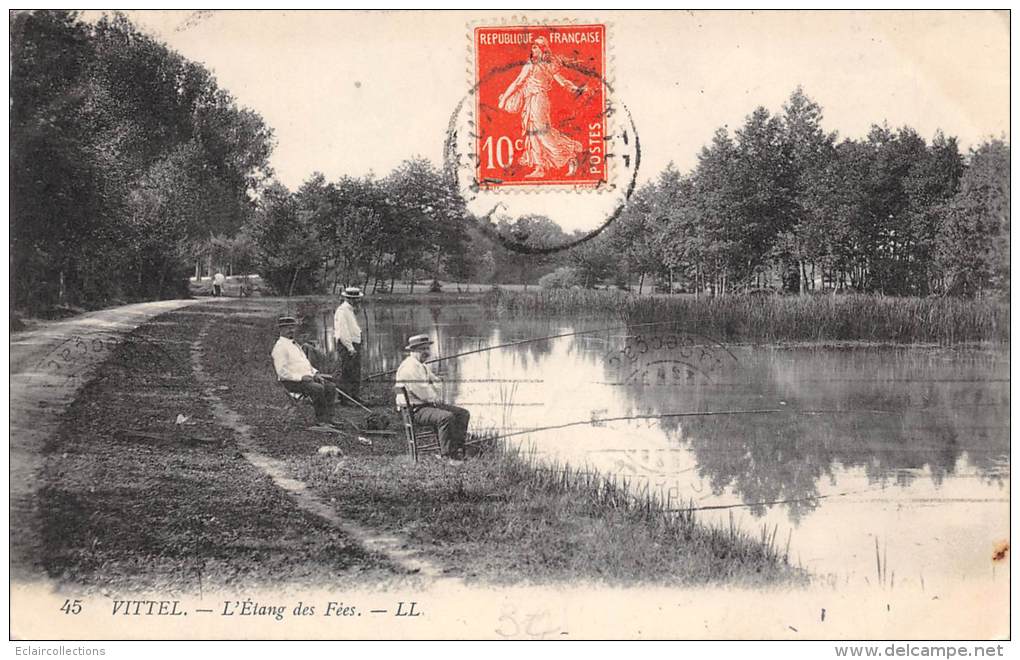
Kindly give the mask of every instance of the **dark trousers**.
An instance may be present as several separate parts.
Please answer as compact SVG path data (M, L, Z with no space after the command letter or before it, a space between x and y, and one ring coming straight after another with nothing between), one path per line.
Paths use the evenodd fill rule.
M417 407L413 412L415 424L432 426L437 429L441 452L442 456L457 457L463 454L470 414L468 410L457 406L442 403Z
M361 362L362 351L361 344L353 344L355 351L353 355L347 351L345 347L337 342L337 352L340 362L340 371L338 375L338 386L347 394L360 402Z
M333 410L336 398L336 387L329 381L318 382L312 381L281 381L283 385L288 391L307 395L311 397L314 406L316 421L323 423L333 422Z
M221 285L215 284L213 286L213 295L219 297L217 296L221 296L222 290Z

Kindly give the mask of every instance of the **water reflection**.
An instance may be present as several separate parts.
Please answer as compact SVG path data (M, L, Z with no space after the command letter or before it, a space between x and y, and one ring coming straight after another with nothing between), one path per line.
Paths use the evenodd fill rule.
M796 527L806 564L816 560L825 570L865 571L872 535L897 535L902 551L943 571L971 571L984 541L997 534L1008 535L1009 435L1008 351L890 348L728 347L703 337L634 326L525 343L439 362L447 381L447 398L472 408L472 426L512 431L581 422L585 423L517 436L543 456L640 479L666 501L691 501L710 512L735 505L749 520ZM367 374L396 369L407 336L429 332L439 358L485 347L597 327L597 323L578 324L560 319L495 319L472 305L429 306L365 306ZM947 563L942 538L962 529L967 538L956 541L967 560ZM331 335L332 310L324 310L312 331ZM902 539L903 527L916 522L926 529Z

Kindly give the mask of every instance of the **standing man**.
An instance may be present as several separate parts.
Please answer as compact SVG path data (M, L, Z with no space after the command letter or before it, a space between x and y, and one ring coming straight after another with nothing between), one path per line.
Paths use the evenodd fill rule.
M222 273L218 271L213 278L213 294L216 298L222 295L222 288L225 282L225 277Z
M425 362L429 359L431 341L427 335L416 335L409 338L408 343L404 350L410 353L398 367L395 378L397 385L406 388L411 406L411 412L416 423L435 427L438 433L441 455L455 461L462 460L470 415L469 410L442 402L439 388L441 381ZM398 394L397 399L397 407L403 407L405 403Z
M337 354L340 361L340 387L349 396L360 402L361 358L362 333L357 317L363 295L359 287L345 287L340 296L344 299L334 314L334 336Z
M316 419L319 424L333 425L333 409L336 397L336 389L333 383L328 380L313 367L301 347L293 340L298 323L295 317L283 316L278 319L279 337L272 351L272 357L278 378L282 385L290 392L305 394L311 397L314 405Z

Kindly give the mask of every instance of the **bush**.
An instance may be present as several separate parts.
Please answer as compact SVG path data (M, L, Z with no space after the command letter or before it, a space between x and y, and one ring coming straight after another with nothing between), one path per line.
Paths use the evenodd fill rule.
M540 278L538 283L542 289L557 289L570 288L577 283L577 278L575 270L569 267L560 267L554 271Z

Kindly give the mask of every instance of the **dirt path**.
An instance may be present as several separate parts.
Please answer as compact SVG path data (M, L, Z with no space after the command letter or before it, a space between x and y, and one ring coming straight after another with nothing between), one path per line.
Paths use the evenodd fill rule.
M42 577L39 566L40 522L38 512L38 490L44 486L39 479L46 443L58 427L64 411L95 370L121 341L124 335L157 315L197 303L211 303L222 299L147 302L94 312L70 319L49 323L29 331L12 335L10 345L10 550L11 577L23 580Z

